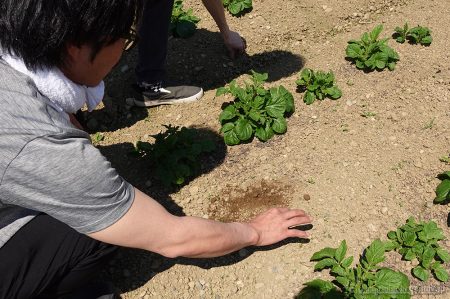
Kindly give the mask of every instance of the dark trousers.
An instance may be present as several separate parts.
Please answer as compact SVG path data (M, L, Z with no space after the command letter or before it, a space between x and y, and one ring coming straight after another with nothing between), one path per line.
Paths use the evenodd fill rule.
M17 232L0 250L0 299L45 298L69 298L73 292L83 290L113 255L117 247L100 242L81 234L59 221L47 215L42 214L37 216Z
M139 34L140 40L138 46L138 60L136 68L136 75L138 83L146 82L152 84L160 82L164 79L165 75L168 37L170 21L174 0L147 0L144 7L144 11L139 29Z

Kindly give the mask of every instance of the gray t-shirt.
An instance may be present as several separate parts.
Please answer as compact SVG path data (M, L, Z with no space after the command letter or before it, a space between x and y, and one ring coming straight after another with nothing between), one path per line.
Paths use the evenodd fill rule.
M65 223L81 233L92 233L103 229L113 224L127 212L134 199L134 188L120 176L100 152L91 144L90 137L87 133L74 127L64 116L49 105L49 100L38 92L32 81L24 75L12 69L0 59L0 248L23 226L39 213L45 213Z

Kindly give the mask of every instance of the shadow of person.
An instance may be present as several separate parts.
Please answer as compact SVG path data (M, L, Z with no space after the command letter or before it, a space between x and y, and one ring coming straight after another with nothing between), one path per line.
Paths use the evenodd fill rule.
M308 243L307 239L290 238L270 246L260 247L248 247L241 250L224 256L213 258L200 258L198 259L181 257L172 259L164 257L158 254L141 250L122 248L112 263L112 268L116 270L104 275L109 276L115 286L123 292L128 292L136 289L146 284L154 277L158 274L167 270L176 265L184 265L195 266L204 269L209 269L219 267L234 265L244 260L256 252L261 251L269 251L290 244L301 244Z
M181 83L202 86L204 90L210 90L223 86L239 76L248 73L252 70L259 72L267 72L269 76L268 82L278 81L295 73L302 69L305 63L305 59L301 56L288 51L280 50L267 51L252 55L245 54L235 60L231 60L228 56L220 34L203 29L199 29L190 39L172 39L169 44L167 70L169 81L173 81Z
M154 170L154 163L148 159L148 152L146 155L136 154L136 150L134 145L130 143L122 143L103 146L98 146L98 148L122 177L130 183L156 200L171 212L175 212L179 209L174 206L169 194L179 191L191 181L200 176L208 173L224 162L227 152L227 147L224 142L223 137L216 132L208 128L196 127L190 127L186 129L198 142L208 141L214 145L214 149L210 152L206 152L199 155L200 167L188 177L187 176L184 184L178 186L174 185L166 187L161 182L162 178L158 177ZM163 153L158 162L161 167L164 161L168 161L173 155L177 155L177 162L182 162L178 155L180 151L191 151L184 140L179 139L179 147L167 147L167 153ZM174 139L178 139L179 131L173 134ZM185 215L181 213L174 213L177 215Z

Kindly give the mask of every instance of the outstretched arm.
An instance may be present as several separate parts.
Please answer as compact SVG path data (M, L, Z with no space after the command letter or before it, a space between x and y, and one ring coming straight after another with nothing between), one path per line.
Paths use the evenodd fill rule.
M222 37L231 57L233 59L245 52L246 46L245 40L240 36L237 32L231 31L227 23L223 6L221 0L201 0L206 8L215 21L221 33Z
M272 209L260 215L248 223L224 223L190 216L178 217L170 214L157 202L143 193L136 189L134 202L129 211L117 222L104 230L91 234L92 238L105 242L122 246L144 249L169 257L212 257L224 255L250 245L260 246L273 244L289 237L307 238L307 233L296 229L288 229L291 227L310 223L311 219L303 211L284 208Z

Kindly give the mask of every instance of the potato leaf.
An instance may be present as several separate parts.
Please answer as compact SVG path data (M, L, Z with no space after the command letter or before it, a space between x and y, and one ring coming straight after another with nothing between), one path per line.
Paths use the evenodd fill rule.
M415 266L417 267L413 268L412 272L414 276L422 281L427 281L429 277L429 271L421 266Z
M310 260L313 261L322 260L320 259L327 258L334 258L336 250L336 248L335 248L326 247L321 250L313 254L313 255Z

